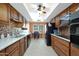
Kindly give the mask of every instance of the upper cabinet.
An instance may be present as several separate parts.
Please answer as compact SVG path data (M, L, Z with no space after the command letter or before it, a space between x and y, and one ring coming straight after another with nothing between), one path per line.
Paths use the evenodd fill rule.
M57 17L55 17L55 25L58 29L60 26L60 19L57 15Z
M8 8L7 4L0 3L0 20L4 21L8 21L8 9L7 6Z
M11 16L10 19L15 21L19 21L19 13L12 7L10 7Z
M69 8L69 12L73 13L77 11L77 8L79 8L79 3L73 3Z
M23 17L20 13L19 16L19 22L23 22Z
M11 15L10 19L16 22L23 22L23 18L24 18L19 12L12 7L10 7L10 11Z
M3 25L1 24L5 25L4 24L10 25L14 27L20 27L21 28L23 26L25 18L21 15L23 14L21 14L13 7L8 3L0 3L0 24Z

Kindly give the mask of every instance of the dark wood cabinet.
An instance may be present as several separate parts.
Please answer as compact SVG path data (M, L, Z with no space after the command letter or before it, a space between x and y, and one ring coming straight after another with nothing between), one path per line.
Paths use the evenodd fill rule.
M19 44L20 46L19 45L20 49L19 47L20 51L20 55L23 55L24 53L24 38L20 40Z
M7 55L10 56L19 56L19 47L15 48L10 54Z
M26 51L27 47L27 37L25 37L24 39L25 45L24 43L25 48L24 46L24 51Z
M59 28L60 26L60 19L58 15L55 19L55 27Z
M20 21L19 20L19 14L11 5L10 8L10 12L11 16L10 19L16 22Z
M0 4L0 20L8 22L6 21L8 21L7 16L8 18L8 11L7 6L8 8L7 4L1 3Z
M13 44L6 48L6 55L12 55L12 53L14 53L17 49L17 55L19 55L19 51L18 53L19 49L19 42L17 42Z
M24 21L23 17L24 18L17 10L8 3L0 3L0 26L4 26L5 25L10 27L11 28L16 28L14 27L18 28L22 28L23 24L24 24L23 19ZM21 39L15 43L12 44L4 49L0 51L0 56L3 56L1 55L6 56L4 55L8 56L12 55L10 56L14 55L12 56L19 55L23 55L27 47L27 39L28 38L24 39L25 38Z
M60 48L59 48L56 46L54 46L54 49L59 56L66 56L61 52Z
M19 12L19 22L23 22L23 17Z
M70 47L71 51L69 52L71 52L71 56L79 56L79 46L72 43L71 44L71 49Z
M65 56L69 56L69 42L66 41L57 37L53 36L51 37L52 41L51 39L52 43L51 41L52 45L53 49L54 48L58 55L63 56L64 55Z
M0 56L5 56L6 55L5 50L6 49L4 49L0 51Z
M6 48L0 51L0 56L20 56L24 55L25 51L26 53L27 45L27 36L23 38L16 42L12 44Z

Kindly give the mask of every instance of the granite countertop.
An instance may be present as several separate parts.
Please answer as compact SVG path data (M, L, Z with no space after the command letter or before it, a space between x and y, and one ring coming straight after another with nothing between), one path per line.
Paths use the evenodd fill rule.
M0 51L6 48L12 44L20 40L30 34L31 33L23 33L22 35L14 38L10 38L0 39Z
M53 34L50 34L57 37L68 42L70 42L70 40L66 38Z

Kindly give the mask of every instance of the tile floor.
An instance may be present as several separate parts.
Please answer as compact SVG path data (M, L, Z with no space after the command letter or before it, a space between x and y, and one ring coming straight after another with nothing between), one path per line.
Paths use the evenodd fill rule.
M24 55L25 56L57 56L56 52L49 46L46 46L45 39L35 39L37 40L32 39L31 42L30 46L29 47L26 51Z

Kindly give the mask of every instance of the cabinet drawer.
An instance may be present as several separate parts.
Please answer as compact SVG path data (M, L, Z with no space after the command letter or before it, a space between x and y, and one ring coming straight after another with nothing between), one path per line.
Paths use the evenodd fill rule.
M60 42L59 41L55 41L55 45L60 49L62 50L60 51L64 53L62 54L69 55L69 48L64 45Z
M5 56L5 49L4 49L0 51L0 56Z
M61 42L62 44L68 47L69 47L69 42L66 41L61 39L57 38L57 41Z
M19 48L17 47L9 54L7 55L9 56L19 56Z
M56 52L59 56L65 56L57 46L54 46L54 48Z
M17 42L13 44L6 48L6 53L10 53L12 51L17 47L19 46L19 42Z

